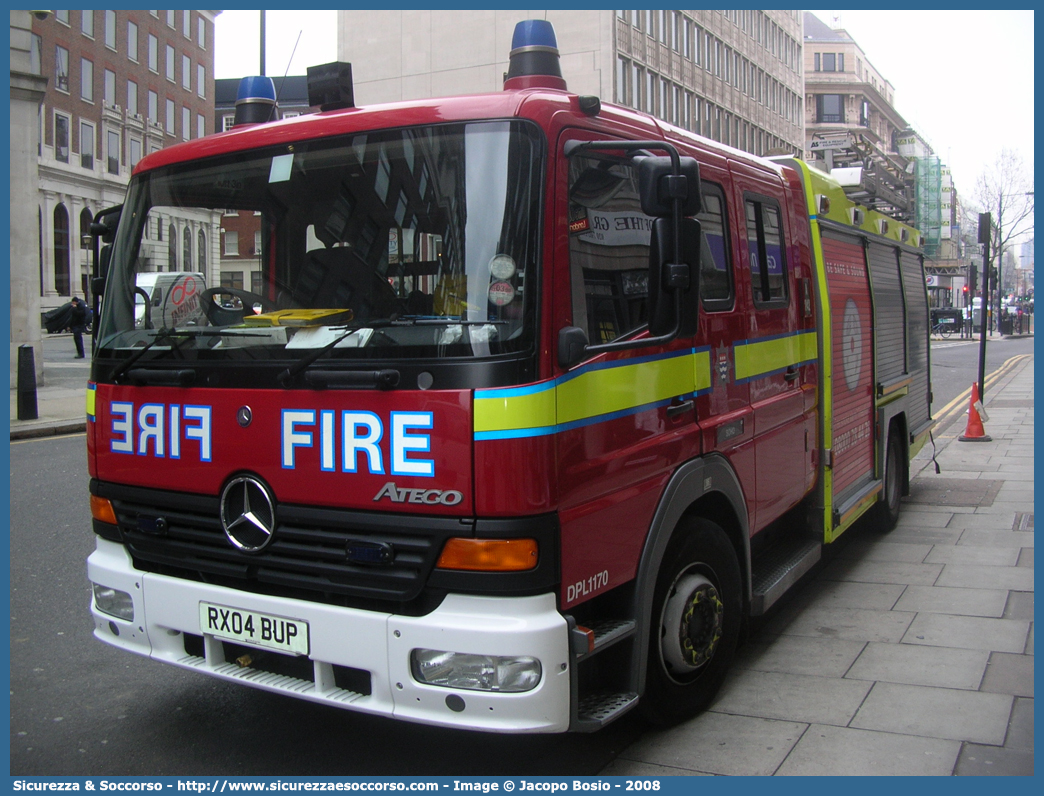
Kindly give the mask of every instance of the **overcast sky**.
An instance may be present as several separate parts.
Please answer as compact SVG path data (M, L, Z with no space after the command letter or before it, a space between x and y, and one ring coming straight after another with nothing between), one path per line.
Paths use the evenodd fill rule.
M1016 149L1032 169L1034 154L1034 11L814 11L821 20L832 26L836 16L876 68L895 88L895 105L898 111L928 142L951 169L958 194L969 196L983 167L995 162L1002 148ZM333 61L337 59L335 10L314 11L266 11L266 74L274 77L289 74L304 74L307 66ZM259 11L223 11L217 18L215 64L216 78L256 74L259 68Z

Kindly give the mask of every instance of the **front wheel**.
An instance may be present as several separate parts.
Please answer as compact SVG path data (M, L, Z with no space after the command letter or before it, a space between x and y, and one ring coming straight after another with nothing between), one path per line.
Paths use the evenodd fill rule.
M717 524L701 518L694 518L681 522L665 553L655 589L645 692L639 705L645 718L654 724L669 725L690 717L707 707L723 681L736 648L740 632L742 607L740 570L735 551L726 534Z

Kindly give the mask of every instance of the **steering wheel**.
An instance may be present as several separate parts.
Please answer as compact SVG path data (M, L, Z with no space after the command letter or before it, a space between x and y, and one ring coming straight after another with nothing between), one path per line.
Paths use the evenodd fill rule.
M200 297L201 305L204 313L212 325L227 325L242 322L248 310L252 311L253 304L260 304L264 312L275 311L277 307L275 302L258 294L231 287L220 287L218 288L208 288L201 292ZM240 299L243 305L243 309L231 309L222 307L214 302L214 296L224 294L231 295Z

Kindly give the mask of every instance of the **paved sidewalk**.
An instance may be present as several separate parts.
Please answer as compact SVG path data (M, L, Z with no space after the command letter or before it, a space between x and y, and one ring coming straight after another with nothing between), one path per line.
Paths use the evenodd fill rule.
M1028 357L1010 370L988 391L986 431L992 442L958 442L965 429L965 415L934 434L941 474L933 472L930 446L911 462L911 488L896 529L887 535L859 525L845 533L829 562L750 637L715 703L707 712L675 728L648 733L601 772L608 775L1033 775L1034 607L1033 357Z

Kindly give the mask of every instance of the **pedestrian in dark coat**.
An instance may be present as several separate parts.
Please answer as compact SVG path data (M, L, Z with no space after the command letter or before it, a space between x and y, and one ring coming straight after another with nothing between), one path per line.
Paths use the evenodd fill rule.
M70 318L70 326L73 336L77 353L76 358L85 358L83 338L86 322L86 305L77 297L73 297L71 301L72 306Z

